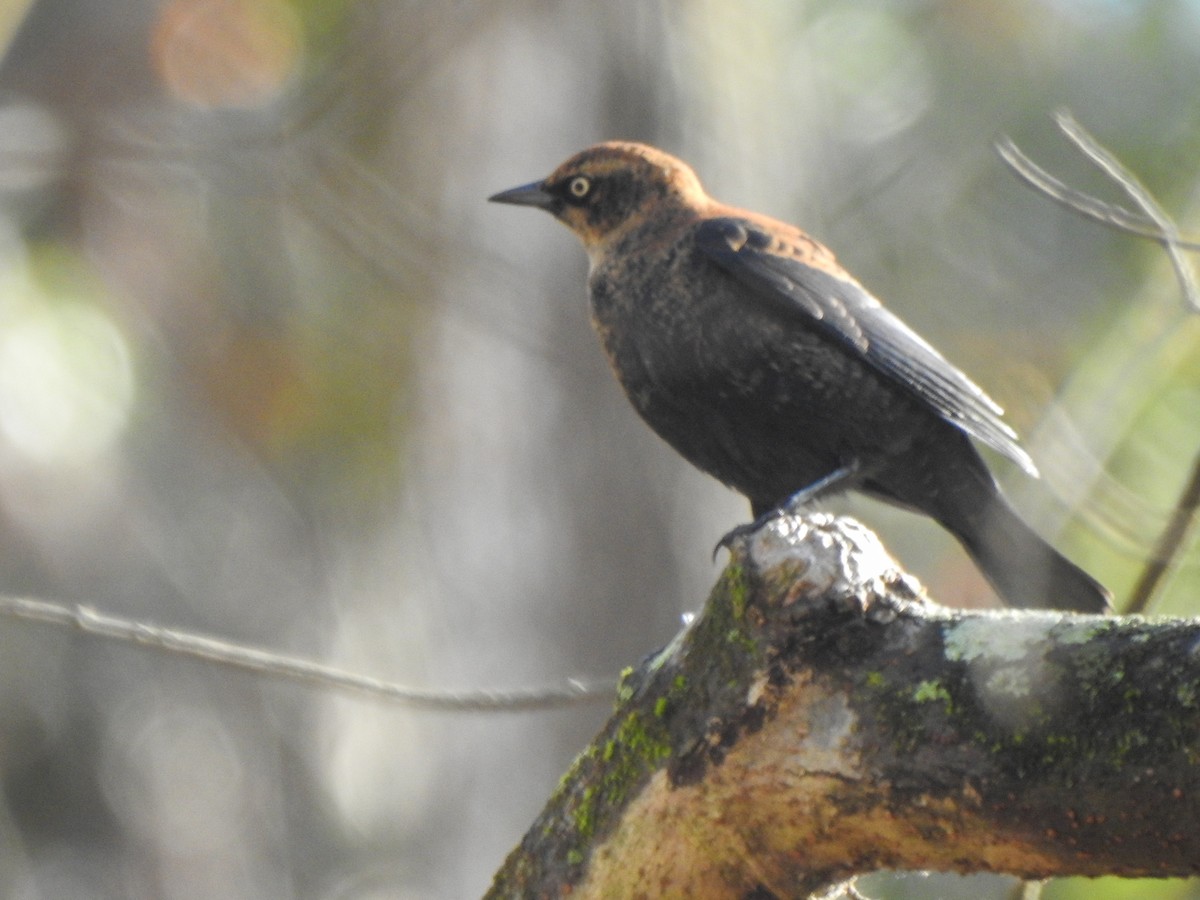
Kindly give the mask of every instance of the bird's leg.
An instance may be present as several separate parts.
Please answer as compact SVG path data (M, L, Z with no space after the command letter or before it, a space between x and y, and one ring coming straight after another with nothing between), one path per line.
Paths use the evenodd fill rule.
M862 467L857 460L853 460L795 492L781 503L758 516L752 521L735 527L724 535L713 549L713 558L722 548L729 549L733 541L753 533L774 519L795 514L803 507L823 494L842 486L846 482L859 479L862 473Z
M858 460L853 460L805 487L798 490L777 507L761 518L795 514L799 509L823 494L835 490L848 481L857 479L864 471Z

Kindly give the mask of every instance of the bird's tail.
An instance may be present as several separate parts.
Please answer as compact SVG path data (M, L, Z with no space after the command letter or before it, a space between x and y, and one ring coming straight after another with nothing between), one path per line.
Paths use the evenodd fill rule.
M1105 587L1059 553L1024 522L996 488L990 501L958 522L947 523L984 574L1008 605L1026 608L1049 608L1096 613L1111 608L1111 594Z

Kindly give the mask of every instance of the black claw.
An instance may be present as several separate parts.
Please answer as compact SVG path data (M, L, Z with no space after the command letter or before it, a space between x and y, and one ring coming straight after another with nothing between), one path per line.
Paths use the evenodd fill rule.
M777 506L756 517L753 521L739 525L728 532L718 541L712 552L713 562L721 549L732 550L732 545L735 540L749 536L776 518L798 514L801 509L821 495L841 487L847 482L861 476L862 468L857 460L852 460L810 485L797 491Z
M773 520L788 513L784 508L775 508L759 516L752 521L738 525L723 535L712 551L712 558L714 562L718 553L722 549L732 550L732 544L737 540L748 537Z

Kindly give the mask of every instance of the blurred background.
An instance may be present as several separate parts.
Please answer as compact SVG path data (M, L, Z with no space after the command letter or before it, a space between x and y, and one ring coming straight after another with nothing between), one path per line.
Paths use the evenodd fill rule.
M574 151L608 137L647 140L691 161L714 196L797 222L831 246L854 274L1002 402L1045 474L1038 483L997 462L1009 492L1040 529L1123 597L1136 579L1200 445L1200 341L1161 249L1081 220L1017 183L991 149L1003 134L1076 187L1123 200L1057 133L1050 114L1066 106L1195 234L1200 227L1200 4L1192 0L878 0L874 2L336 2L309 0L8 0L0 9L0 481L0 592L57 600L314 657L363 673L438 689L507 688L611 677L668 641L719 573L708 554L719 535L748 516L742 499L687 467L637 420L611 377L586 320L584 255L567 231L542 213L487 205L488 194L541 177ZM566 711L483 715L418 713L145 652L46 627L5 620L0 628L0 896L20 898L455 898L477 896L607 713L606 703ZM865 520L943 603L995 603L968 560L933 524L861 500L835 504ZM1009 882L912 876L864 884L872 897L1001 897ZM1048 897L1200 897L1191 883L1062 883ZM1195 557L1173 570L1154 611L1189 614L1200 583Z

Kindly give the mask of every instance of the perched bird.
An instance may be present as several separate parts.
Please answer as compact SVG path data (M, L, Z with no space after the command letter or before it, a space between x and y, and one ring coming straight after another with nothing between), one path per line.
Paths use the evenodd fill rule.
M690 166L663 152L637 143L612 142L596 145L568 159L545 179L496 194L489 200L547 210L575 233L590 256L588 283L591 318L613 370L635 408L652 429L692 464L747 496L757 523L830 492L850 489L932 517L956 537L1009 605L1101 612L1111 599L1106 589L1042 540L1008 505L971 438L990 446L1036 478L1037 470L993 400L854 280L825 247L794 226L720 203L708 197Z

